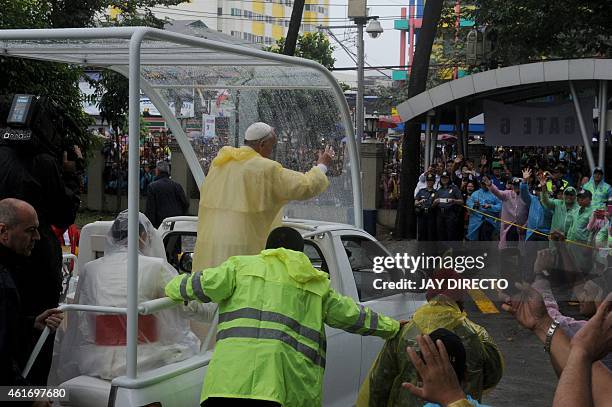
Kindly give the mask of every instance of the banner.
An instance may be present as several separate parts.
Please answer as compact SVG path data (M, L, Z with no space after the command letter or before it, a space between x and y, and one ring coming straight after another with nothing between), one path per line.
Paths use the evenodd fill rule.
M205 113L202 117L203 128L202 133L204 138L211 138L215 137L215 116L211 115L206 115Z
M143 115L145 113L150 116L161 116L161 114L148 97L141 96L140 101L140 111ZM191 118L195 117L194 104L190 101L183 101L181 109L180 114L177 118ZM169 102L168 106L171 112L175 113L175 102Z
M491 146L568 146L583 145L583 141L572 101L567 102L550 104L537 103L513 105L484 100L485 144ZM593 98L585 98L580 100L581 107L589 138L593 133L593 109L594 103Z

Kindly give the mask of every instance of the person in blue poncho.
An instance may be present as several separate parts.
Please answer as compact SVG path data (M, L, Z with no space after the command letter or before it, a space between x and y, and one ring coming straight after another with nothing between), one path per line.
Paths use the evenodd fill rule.
M485 175L480 178L480 189L473 192L467 201L468 208L473 209L470 213L466 239L473 241L487 241L494 240L493 237L499 234L499 221L493 218L499 218L501 211L501 201L489 190L488 185L491 181L489 177Z

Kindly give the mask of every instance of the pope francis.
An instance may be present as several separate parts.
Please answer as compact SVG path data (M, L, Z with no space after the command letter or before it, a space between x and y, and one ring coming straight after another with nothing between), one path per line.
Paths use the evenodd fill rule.
M277 139L274 129L266 123L258 122L249 126L245 133L245 146L238 148L224 146L212 162L209 172L201 188L201 196L199 206L197 236L193 264L194 271L217 266L230 257L236 255L254 255L263 250L270 231L281 225L282 207L291 200L306 200L321 194L329 185L326 173L334 154L330 147L320 154L317 164L308 172L302 173L283 168L281 164L270 159Z

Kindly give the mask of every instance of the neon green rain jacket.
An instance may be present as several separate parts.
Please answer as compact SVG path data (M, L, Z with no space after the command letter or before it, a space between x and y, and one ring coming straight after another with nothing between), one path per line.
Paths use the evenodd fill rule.
M386 339L394 336L399 330L399 323L357 304L350 298L340 295L330 288L330 281L326 273L314 269L304 253L283 249L263 250L259 255L232 257L217 267L174 278L166 287L166 295L177 301L198 300L202 302L212 301L219 304L219 322L216 347L204 381L201 401L214 397L255 399L275 401L286 407L297 406L320 406L321 400L326 344L324 323L346 331L363 335L375 335Z

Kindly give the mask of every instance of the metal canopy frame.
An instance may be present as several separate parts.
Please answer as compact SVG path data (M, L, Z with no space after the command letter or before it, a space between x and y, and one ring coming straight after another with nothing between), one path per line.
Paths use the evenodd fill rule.
M314 61L261 51L257 49L145 27L114 27L110 28L85 28L0 30L0 49L5 56L101 67L107 67L129 78L128 233L128 265L127 340L127 379L137 379L137 367L138 283L138 242L140 95L141 88L165 119L186 159L196 181L200 186L204 179L204 173L197 160L194 150L178 121L156 89L141 74L141 67L146 65L167 66L193 65L204 66L290 66L310 69L323 77L328 84L336 99L347 135L347 143L351 167L355 225L362 228L362 197L358 151L349 110L341 88L329 71ZM162 48L144 40L162 41ZM72 46L58 46L57 41L65 41Z
M465 105L471 118L483 112L483 101L490 98L507 104L559 93L571 93L589 165L592 171L596 165L603 167L605 163L606 114L601 114L599 122L599 148L597 164L590 147L592 137L587 132L580 108L575 83L585 82L599 85L598 107L600 112L607 112L608 81L612 80L612 59L596 58L545 61L518 65L480 72L444 83L412 97L398 105L397 109L402 121L414 120L427 121L429 117L428 112L433 112L437 115L444 116L447 122L454 122L455 106Z

